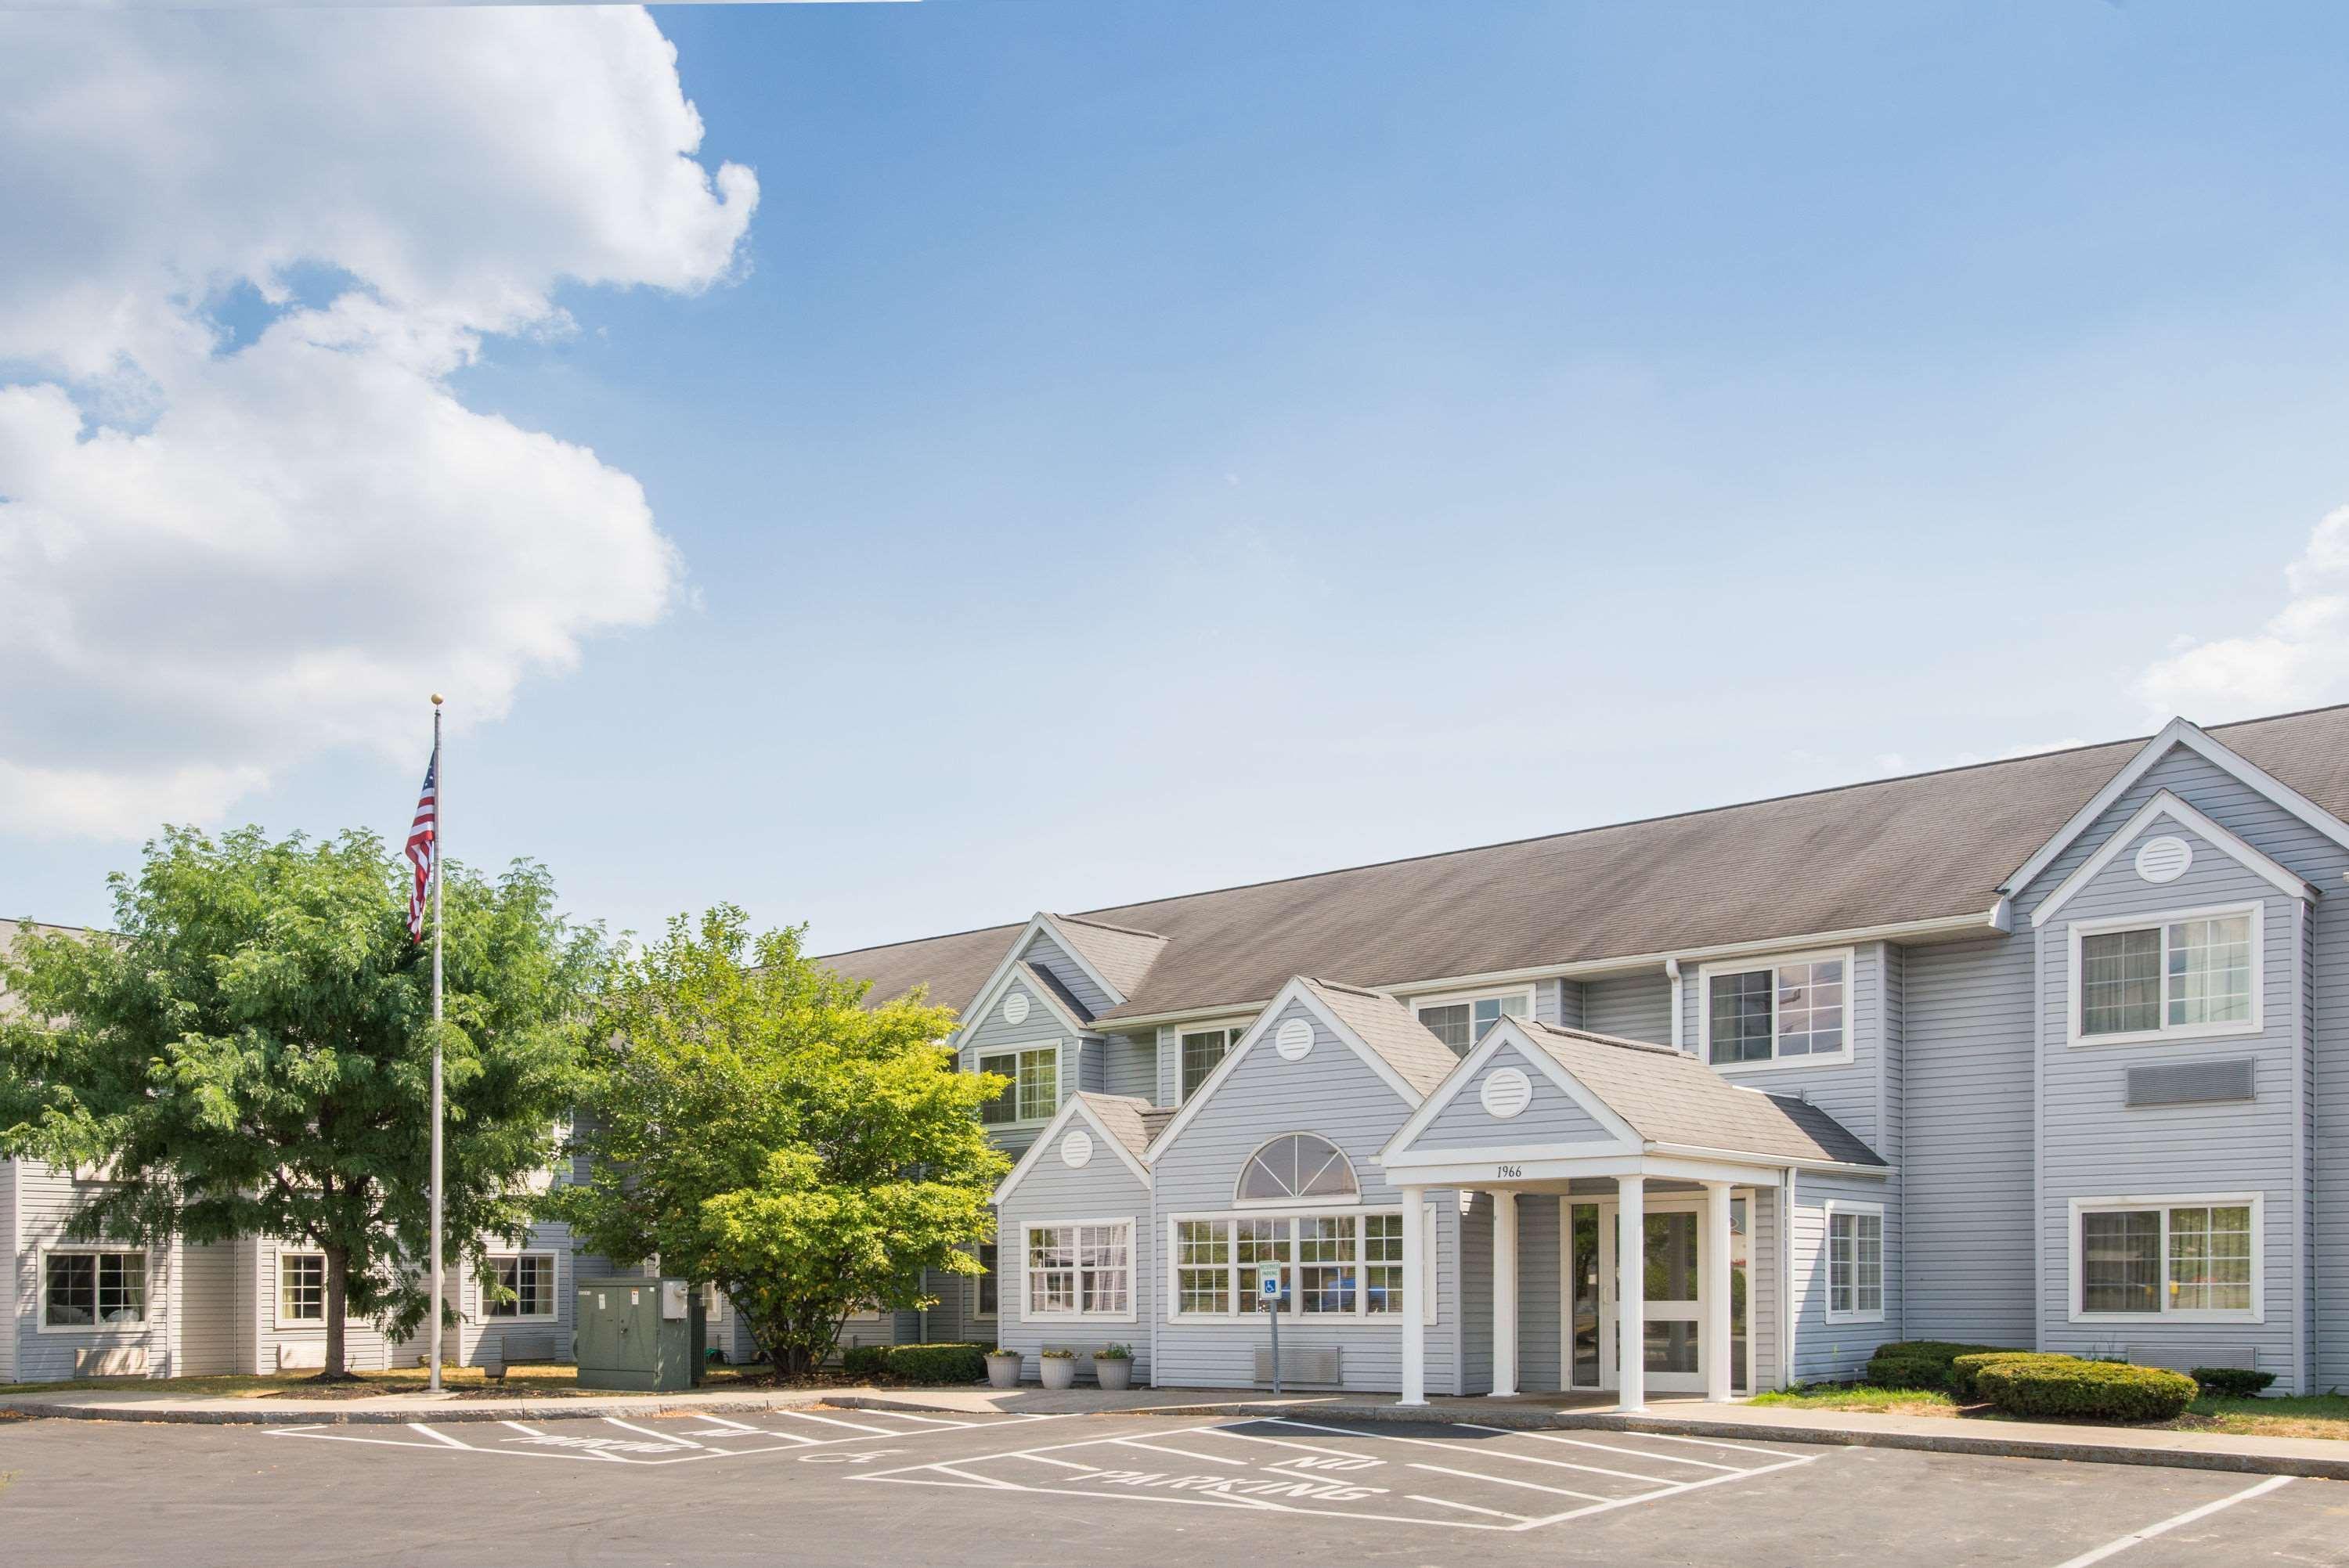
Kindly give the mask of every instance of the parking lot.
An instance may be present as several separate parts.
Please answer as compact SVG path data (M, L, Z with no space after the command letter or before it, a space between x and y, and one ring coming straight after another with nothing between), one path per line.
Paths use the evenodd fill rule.
M2349 1484L2197 1471L1595 1432L1508 1432L1483 1427L1109 1416L974 1416L823 1408L754 1415L261 1428L36 1421L0 1426L0 1557L29 1563L253 1562L258 1540L304 1541L341 1563L398 1563L477 1553L487 1542L514 1563L1163 1563L1178 1554L1386 1563L1788 1564L1906 1563L2049 1568L2209 1568L2209 1563L2349 1564Z

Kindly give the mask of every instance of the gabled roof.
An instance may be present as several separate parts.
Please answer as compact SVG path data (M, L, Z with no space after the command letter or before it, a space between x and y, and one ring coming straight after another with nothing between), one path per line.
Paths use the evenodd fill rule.
M1986 920L2014 875L2147 748L2133 739L1295 878L1082 912L1075 920L1156 934L1164 940L1154 962L1099 1023L1185 1010L1258 1006L1294 974L1333 975L1358 985L1390 985L1940 921ZM2336 823L2349 817L2349 707L2331 707L2197 731ZM935 1001L965 1008L1023 929L1016 923L822 957L840 972L871 980L877 999L927 983Z
M1619 1139L1627 1131L1647 1147L1684 1153L1701 1151L1765 1161L1889 1170L1886 1161L1826 1112L1796 1098L1765 1093L1730 1083L1695 1057L1664 1046L1550 1026L1524 1018L1505 1018L1391 1141L1382 1159L1406 1156L1412 1143L1496 1053L1513 1044L1547 1070L1558 1088L1582 1104ZM1506 1143L1506 1128L1499 1128L1495 1143Z
M2078 892L2088 885L2126 848L2156 821L2168 820L2192 831L2290 896L2308 900L2317 898L2319 891L2286 867L2166 789L2159 791L2109 836L2099 849L2086 859L2034 909L2031 919L2034 927L2044 923Z
M1410 1106L1417 1107L1457 1063L1452 1053L1400 1003L1388 996L1299 975L1284 984L1237 1043L1154 1139L1148 1159L1154 1161L1228 1081L1295 1002L1299 1002Z
M1030 962L1023 960L1015 965L1015 972L1043 999L1062 1016L1063 1019L1071 1028L1082 1031L1090 1029L1093 1016L1079 998L1051 973Z
M1166 938L1153 933L1137 931L1071 916L1056 914L1046 917L1072 954L1107 982L1112 995L1121 1000L1137 990L1165 945Z
M994 1191L992 1201L999 1205L1046 1157L1058 1158L1064 1133L1073 1122L1084 1122L1095 1138L1097 1150L1113 1156L1147 1188L1153 1178L1142 1158L1146 1140L1141 1112L1149 1109L1147 1100L1081 1091L1071 1094Z

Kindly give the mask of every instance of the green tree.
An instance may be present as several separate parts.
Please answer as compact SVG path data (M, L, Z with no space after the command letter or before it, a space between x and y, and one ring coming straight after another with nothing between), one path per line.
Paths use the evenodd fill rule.
M406 926L407 869L371 834L276 841L250 827L218 838L173 828L148 845L140 872L113 877L116 932L106 937L21 934L5 973L23 1009L0 1026L0 1152L98 1169L106 1180L72 1223L78 1238L210 1243L243 1235L279 1236L322 1251L326 1264L326 1377L345 1377L347 1316L369 1318L395 1336L413 1335L428 1313L430 945L412 944ZM575 1086L579 1024L608 959L600 929L571 927L555 912L548 874L523 861L492 882L452 862L445 870L446 1261L454 1268L491 1240L521 1240Z
M989 1195L1009 1162L988 1144L976 1112L1005 1082L1000 1077L957 1073L944 1040L955 1015L913 995L867 1008L864 986L805 959L800 927L750 937L742 911L720 904L695 923L681 916L615 981L592 1042L574 1146L593 1157L589 1180L550 1196L549 1211L569 1221L581 1245L626 1264L657 1255L663 1272L718 1284L744 1315L760 1346L781 1371L802 1372L822 1362L851 1312L925 1307L924 1271L972 1274L978 1265L965 1248L992 1233Z

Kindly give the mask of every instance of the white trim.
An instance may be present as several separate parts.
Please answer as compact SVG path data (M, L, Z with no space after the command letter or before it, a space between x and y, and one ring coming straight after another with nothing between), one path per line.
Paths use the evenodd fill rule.
M1751 1161L1772 1171L1792 1168L1819 1173L1836 1173L1882 1179L1899 1174L1899 1167L1890 1164L1879 1165L1817 1159L1792 1159L1780 1155L1759 1156L1747 1152L1692 1144L1659 1142L1649 1145L1651 1154L1729 1161Z
M1514 1016L1532 1019L1537 1006L1537 984L1530 983L1396 996L1409 1011L1413 1020L1426 1026L1420 1017L1425 1008L1466 1005L1470 1010L1470 1050L1482 1043L1475 1037L1475 1003L1486 1000L1503 1003L1511 1000L1522 1000L1523 1010L1520 1014L1499 1013L1500 1020Z
M978 1065L987 1058L1051 1048L1055 1053L1055 1090L1058 1102L1051 1114L1042 1118L1017 1118L1018 1082L1015 1064L1013 1088L1015 1117L1009 1121L986 1122L982 1107L982 1126L989 1130L1009 1131L1050 1126L1078 1091L1069 1086L1066 1073L1069 1040L1055 1037L1035 1039L1010 1044L968 1047L973 1074L985 1070Z
M2069 1323L2157 1325L2173 1323L2227 1324L2264 1324L2265 1316L2264 1276L2266 1255L2262 1191L2084 1197L2070 1198L2067 1221L2068 1284L2065 1305ZM2249 1311L2205 1309L2173 1310L2168 1306L2169 1212L2174 1208L2248 1206L2251 1242L2250 1281L2251 1305ZM2157 1283L2158 1311L2142 1313L2085 1311L2081 1307L2084 1267L2082 1217L2089 1212L2158 1211L2161 1215L2160 1272Z
M1247 1056L1265 1039L1288 1004L1299 1003L1413 1109L1421 1106L1423 1097L1377 1052L1370 1047L1321 1001L1305 977L1299 975L1287 982L1249 1026L1239 1044L1228 1048L1222 1061L1154 1139L1143 1162L1152 1164L1174 1144L1202 1107L1208 1103Z
M1025 959L1016 957L1006 962L998 980L993 980L968 1014L963 1016L956 1032L963 1048L976 1048L972 1042L978 1029L985 1026L1013 983L1020 983L1032 999L1049 1010L1061 1026L1074 1034L1099 1034L1099 1029L1074 1016L1050 987L1029 983L1020 971L1029 965ZM1025 1019L1019 1025L1005 1024L1013 1028L1024 1026L1029 1021Z
M1096 1149L1106 1147L1147 1191L1153 1186L1153 1174L1133 1154L1122 1139L1113 1135L1089 1104L1085 1091L1071 1092L1052 1117L1041 1125L1041 1129L1012 1169L993 1191L990 1201L1000 1208L1021 1181L1049 1154L1057 1154L1058 1136L1070 1118L1080 1115L1097 1135Z
M1112 1006L1122 1004L1126 998L1124 993L1096 968L1082 952L1081 944L1071 938L1061 918L1048 912L1040 912L1030 925L1040 922L1049 930L1056 944L1080 970L1098 986L1110 1000ZM1166 938L1156 937L1162 950L1165 944ZM1149 935L1154 934L1127 933L1133 935ZM1101 927L1101 929L1125 929Z
M58 1242L36 1247L35 1306L37 1333L45 1335L126 1337L142 1337L156 1326L153 1290L159 1277L152 1248L144 1245L104 1242L84 1243ZM88 1254L139 1255L142 1258L141 1318L135 1324L50 1325L48 1321L47 1262L52 1255L61 1253L70 1255Z
M1173 1027L1173 1072L1175 1102L1178 1106L1204 1088L1213 1075L1213 1068L1188 1095L1183 1086L1183 1037L1187 1034L1204 1034L1220 1031L1226 1035L1224 1056L1228 1057L1255 1019L1245 1015L1226 1015L1216 1018L1195 1020Z
M1710 1160L1665 1157L1631 1151L1575 1156L1526 1155L1521 1149L1506 1149L1493 1161L1461 1160L1476 1150L1441 1150L1432 1155L1389 1160L1383 1162L1390 1181L1434 1188L1488 1189L1504 1185L1527 1187L1586 1178L1640 1176L1653 1180L1692 1181L1721 1180L1755 1187L1772 1186L1788 1163L1774 1158L1765 1161L1751 1156Z
M282 1247L275 1253L274 1284L271 1321L275 1329L282 1332L324 1330L327 1322L326 1301L327 1264L324 1252L316 1248ZM315 1257L320 1260L320 1315L316 1318L288 1318L284 1312L285 1260L296 1257Z
M2265 983L2263 903L2256 901L2073 922L2067 927L2067 990L2065 1012L2066 1046L2072 1049L2145 1043L2178 1043L2261 1034ZM2168 927L2178 922L2247 915L2250 921L2251 985L2249 1020L2230 1023L2170 1026L2167 1023L2168 1006ZM2154 1029L2091 1035L2083 1032L2084 995L2081 949L2084 937L2114 931L2154 929L2160 933L2161 960L2157 968L2162 1024Z
M2064 879L2031 915L2033 927L2044 924L2056 910L2082 890L2154 823L2165 817L2189 830L2289 896L2309 901L2318 896L2319 890L2172 792L2162 789L2110 836L2099 849Z
M492 1264L502 1260L519 1261L525 1257L542 1257L548 1261L552 1276L547 1296L548 1309L541 1313L493 1314L487 1286L475 1280L479 1327L484 1331L511 1325L529 1325L551 1323L560 1318L564 1289L562 1260L555 1248L525 1246L512 1250L483 1253L483 1263Z
M2175 717L2140 748L2127 765L2001 885L2003 892L2017 895L2095 821L2176 746L2182 745L2261 794L2336 844L2349 849L2349 826L2182 717Z
M1611 1144L1592 1141L1568 1145L1519 1144L1512 1147L1521 1151L1557 1150L1558 1158L1570 1157L1569 1150L1585 1155L1638 1151L1645 1146L1640 1134L1620 1114L1581 1083L1553 1056L1535 1043L1527 1022L1506 1016L1471 1051L1372 1158L1381 1165L1411 1158L1409 1148L1474 1081L1505 1047L1513 1047L1541 1076L1578 1106L1612 1137ZM1428 1158L1455 1159L1479 1150L1448 1150L1426 1151Z
M1352 1216L1357 1219L1355 1265L1368 1270L1366 1220L1377 1216L1407 1217L1409 1203L1355 1203L1328 1208L1299 1203L1169 1212L1164 1217L1164 1306L1157 1319L1177 1325L1265 1323L1269 1315L1262 1312L1191 1313L1180 1309L1180 1224L1257 1222L1274 1219L1315 1220ZM1375 1313L1368 1311L1369 1290L1366 1279L1358 1280L1352 1313L1305 1313L1295 1280L1301 1264L1296 1255L1297 1236L1293 1226L1289 1234L1290 1254L1283 1265L1290 1274L1290 1286L1281 1315L1284 1321L1375 1326L1405 1320L1404 1309ZM1426 1227L1423 1253L1423 1327L1438 1324L1436 1295L1440 1281L1435 1269L1435 1204L1423 1202L1420 1222ZM1237 1239L1235 1232L1226 1237L1228 1254L1223 1265L1235 1302L1237 1298Z
M1078 968L1109 997L1112 1007L1125 1001L1124 994L1097 971L1049 911L1036 913L1009 944L1003 957L983 983L970 1004L959 1016L957 1034L967 1035L985 1020L995 1001L994 994L1025 959L1027 951L1036 934L1047 934ZM1079 1024L1080 1032L1101 1032L1092 1026ZM1065 1011L1054 998L1050 1004L1065 1016Z
M1081 1218L1050 1218L1020 1222L1017 1272L1019 1315L1020 1323L1050 1326L1074 1323L1133 1324L1140 1321L1138 1310L1142 1267L1138 1251L1139 1216L1128 1214ZM1030 1237L1033 1230L1086 1227L1123 1227L1126 1233L1127 1309L1122 1313L1035 1310L1027 1294ZM1001 1253L999 1246L999 1315L1002 1288ZM1076 1266L1078 1289L1081 1299L1081 1266Z
M2010 901L2002 895L1989 910L1977 913L1713 944L1365 987L1394 998L1545 980L1597 978L1658 969L1668 960L1689 961L1763 954L1795 947L1828 946L1870 941L2006 933L2012 929ZM1216 1017L1270 1006L1270 1003L1224 1002L1202 1006L1102 1018L1090 1026L1094 1033L1130 1033L1146 1026Z
M1855 1021L1857 982L1857 947L1842 947L1758 954L1749 960L1712 962L1699 966L1697 1059L1722 1075L1852 1064L1856 1058ZM1843 1043L1841 1052L1788 1057L1778 1056L1778 1008L1775 970L1784 965L1839 960L1844 965L1841 1037ZM1714 1063L1711 1058L1711 985L1715 975L1752 974L1765 969L1772 972L1770 1057L1756 1061Z
M1826 1277L1824 1317L1828 1324L1878 1324L1886 1321L1884 1303L1889 1296L1891 1274L1890 1241L1884 1223L1886 1207L1880 1202L1833 1198L1823 1204L1821 1269ZM1841 1212L1872 1216L1877 1220L1878 1250L1878 1307L1872 1311L1858 1308L1860 1283L1857 1253L1857 1233L1855 1228L1852 1289L1854 1308L1840 1312L1835 1309L1834 1219Z

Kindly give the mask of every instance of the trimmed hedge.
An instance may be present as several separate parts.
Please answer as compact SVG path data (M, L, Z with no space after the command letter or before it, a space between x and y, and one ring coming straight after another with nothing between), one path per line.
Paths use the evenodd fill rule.
M968 1343L904 1344L887 1349L886 1369L892 1375L913 1382L927 1384L954 1384L983 1381L987 1377L985 1355L989 1346Z
M1934 1341L1891 1342L1878 1346L1866 1367L1866 1382L1886 1388L1961 1391L1951 1364L1962 1356L1999 1353L1999 1347L1981 1345Z
M890 1346L867 1345L848 1346L842 1352L842 1367L847 1375L869 1379L882 1376L886 1368Z
M2276 1379L2276 1373L2236 1367L2194 1367L2189 1374L2203 1392L2215 1396L2250 1398L2261 1396Z
M1993 1362L2016 1358L2032 1358L2039 1357L2042 1353L2028 1351L1992 1349L1969 1353L1953 1358L1950 1373L1950 1389L1962 1402L1971 1402L1986 1398L1978 1386L1976 1377L1982 1367ZM2062 1360L2076 1359L2069 1357L2057 1357Z
M2017 1416L2133 1422L2171 1420L2185 1410L2199 1392L2194 1379L2179 1372L2121 1363L2095 1361L2058 1355L2036 1354L1961 1358L1979 1362L1969 1372L1974 1390L2002 1411Z

